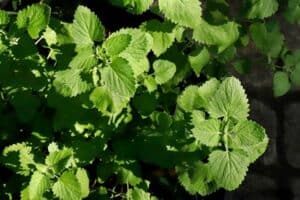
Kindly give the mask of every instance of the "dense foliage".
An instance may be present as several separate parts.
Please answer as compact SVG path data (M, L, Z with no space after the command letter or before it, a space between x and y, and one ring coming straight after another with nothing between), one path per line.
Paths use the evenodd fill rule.
M230 65L241 75L250 71L251 61L242 55L240 50L254 43L258 51L265 56L267 65L274 71L274 96L282 96L294 85L300 85L300 68L299 51L291 52L284 44L284 38L277 23L264 19L276 13L280 6L277 0L246 0L241 4L240 13L235 10L224 0L205 1L191 0L109 0L112 5L121 7L138 16L146 11L154 16L137 27L125 27L113 33L106 29L98 16L86 6L79 5L75 11L72 22L64 21L44 3L32 4L16 12L0 10L0 126L1 164L9 178L1 177L0 199L51 199L56 198L64 200L121 198L139 200L160 198L161 194L153 190L153 184L159 184L175 193L184 190L193 195L208 195L222 188L230 191L236 189L244 180L249 165L264 153L268 144L268 138L263 127L248 118L249 108L247 96L239 80L230 75ZM287 5L283 6L284 15L290 23L300 23L300 0L289 0ZM283 61L283 66L278 66L278 60ZM15 8L19 1L13 1Z

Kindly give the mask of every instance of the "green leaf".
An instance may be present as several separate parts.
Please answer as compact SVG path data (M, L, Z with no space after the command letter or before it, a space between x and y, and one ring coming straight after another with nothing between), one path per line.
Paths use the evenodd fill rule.
M103 44L103 47L108 55L113 57L118 55L129 47L132 41L132 37L130 34L126 33L114 32L116 33L111 34L108 39L105 40Z
M0 10L0 27L4 25L7 25L9 23L10 19L10 18L7 12L3 10Z
M104 42L103 46L109 56L113 59L116 57L120 57L128 61L134 73L135 77L148 70L148 64L146 58L147 54L150 52L152 45L153 41L151 35L145 32L138 29L132 29L128 28L126 29L122 29L119 31L114 33ZM129 41L129 35L131 36Z
M81 168L78 168L76 174L77 180L79 181L81 192L81 197L84 198L88 196L90 191L89 188L89 178L85 169Z
M134 186L142 182L142 179L134 173L139 171L134 168L138 165L133 165L132 169L128 169L124 167L120 167L118 170L118 173L119 181L124 184L129 184L133 186ZM137 168L137 169L141 170L138 168Z
M210 45L217 45L218 47L218 51L219 53L223 51L228 47L235 43L239 37L238 25L234 22L227 22L226 24L218 25L211 25L206 22L207 21L201 20L200 20L194 30L193 37L198 42Z
M175 30L175 25L167 21L161 22L157 20L151 20L146 22L145 22L141 25L141 29L151 34L151 35L153 39L153 44L152 49L155 55L158 57L166 51L173 43L175 39L175 33L174 28Z
M47 26L49 21L51 11L50 7L44 4L34 4L32 5L27 7L19 12L18 13L16 21L18 28L23 29L21 28L26 28L29 34L33 39L37 39L38 38L41 31L46 29Z
M249 162L247 158L247 154L244 153L240 151L234 151L230 152L219 150L217 150L212 152L209 156L209 162L208 164L209 172L211 176L216 182L218 186L230 191L236 189L241 183L246 175L247 169Z
M84 46L93 44L95 40L96 41L99 42L103 40L105 36L104 28L96 14L89 9L89 8L82 6L78 6L75 12L74 17L74 21L73 21L71 34L73 38L75 43L80 46Z
M68 70L58 71L55 74L55 78L53 82L53 85L57 92L66 97L74 97L80 94L87 92L91 88L91 84L83 80L82 79L80 74L82 70L74 69L66 69Z
M152 198L151 199L151 194L146 192L142 189L138 188L133 188L135 189L130 189L128 190L126 195L126 199L131 200L151 200Z
M256 46L261 52L262 53L270 57L272 57L276 58L279 54L282 48L284 42L284 38L279 29L279 28L278 24L270 23L266 24L260 23L255 23L250 25L250 32L253 40Z
M190 112L201 107L202 104L201 99L199 92L199 87L192 85L185 88L185 89L179 97L178 96L177 102L181 109L182 108L184 111L189 112Z
M73 151L71 149L65 148L65 149L57 151L52 152L46 157L45 161L46 165L53 168L57 173L60 172L66 168L70 165L71 159L73 155Z
M165 15L165 17L173 22L178 24L184 26L192 28L196 27L197 25L198 20L200 20L202 14L202 10L200 6L200 1L196 0L176 0L178 1L170 0L159 0L158 2L160 11Z
M300 63L298 63L295 67L295 68L291 73L290 78L292 83L297 86L300 86Z
M220 86L220 82L215 78L212 78L210 79L200 86L198 91L201 98L201 99L198 100L201 101L201 107L202 107L206 108L208 104L210 101L210 99L215 93L219 87Z
M155 77L155 81L159 84L163 84L169 81L174 75L176 71L176 65L173 63L167 60L158 59L160 60L156 60L153 64L154 73Z
M73 171L65 171L59 178L57 182L53 185L52 190L56 197L57 197L62 200L80 200L81 198L81 191L80 184L76 177L72 172Z
M275 97L279 97L284 95L290 90L291 86L291 84L289 80L289 76L288 73L280 71L279 71L275 73L273 79L273 92Z
M216 118L225 117L226 119L233 118L238 120L247 119L249 110L248 100L244 90L239 80L233 77L229 77L224 80L216 92L212 97L209 102L207 108L207 110L211 116L211 117Z
M29 185L29 199L32 200L41 200L43 199L43 195L49 188L50 190L51 183L49 178L43 174L38 171L35 171L31 177Z
M279 6L277 0L247 0L248 2L246 3L249 8L249 9L247 12L247 18L250 19L256 19L254 18L264 19L264 18L272 16L278 9Z
M107 87L109 91L121 97L125 98L129 98L133 96L135 92L136 88L135 84L136 84L132 69L128 62L124 59L122 58L115 58L112 62L110 66L103 69L101 75L102 75L102 79L105 85L105 87Z
M17 172L15 173L25 176L29 176L31 172L31 166L35 165L34 159L34 155L32 153L32 148L25 143L17 143L15 144L14 144L4 148L2 155L3 155L2 160L4 163L6 167L13 169Z
M188 57L189 63L198 78L200 75L200 73L202 69L210 60L210 54L206 47L202 48L199 48L191 52Z
M82 48L72 60L69 65L71 68L86 71L90 70L93 67L97 65L97 61L98 62L93 49L92 47L85 47L87 48Z
M220 121L216 119L207 119L209 120L204 120L194 124L194 128L192 130L194 137L201 143L207 146L209 146L213 147L218 146L221 136L221 121Z
M235 148L240 148L252 146L263 141L265 137L265 131L261 126L256 123L252 121L246 120L242 120L244 121L239 121L235 126L232 131L231 130L229 135L230 143L230 147Z
M135 95L135 97L133 99L133 104L134 106L138 111L141 115L147 116L151 114L155 109L157 105L157 101L155 95L153 94L147 93L143 93L139 95Z
M209 180L209 173L207 165L204 164L200 161L193 163L188 163L187 166L176 166L176 171L178 174L178 178L180 183L190 194L194 195L198 193L203 196L210 194L216 191L217 190L217 186L214 182Z
M135 14L141 14L149 9L153 2L153 0L110 0L110 2L114 5L122 7L126 7L128 12Z
M109 91L104 87L96 87L90 95L90 98L89 98L95 107L101 112L106 113L110 113L112 110L113 112L113 100L111 95Z
M287 21L291 23L295 23L300 24L300 0L288 0L288 4L285 11L284 10L284 15Z

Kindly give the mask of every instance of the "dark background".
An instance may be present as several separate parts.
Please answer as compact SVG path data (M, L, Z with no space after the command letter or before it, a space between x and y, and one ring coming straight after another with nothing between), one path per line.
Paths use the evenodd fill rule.
M247 200L291 200L300 200L300 90L295 88L286 95L279 98L274 98L272 92L272 73L262 64L253 65L250 73L244 76L238 75L245 87L250 100L251 108L251 113L250 118L257 121L264 126L270 139L270 143L266 152L259 160L250 166L247 176L242 184L237 190L230 192L220 191L203 199ZM154 17L154 15L147 13L137 17L129 14L123 10L109 6L105 1L87 0L80 2L86 5L97 13L104 25L109 31L113 31L125 26L132 27L137 26L143 21ZM284 32L287 44L290 49L295 50L300 47L300 27L296 25L290 25L280 16L275 17L280 21L282 31ZM51 2L53 9L57 16L63 16L67 21L71 21L75 9L80 1L67 1L55 0ZM260 56L255 49L250 47L246 51L246 55L253 60L259 60ZM12 10L11 6L9 2L4 9ZM31 0L27 0L22 6L34 2ZM202 199L201 197L190 197L194 199ZM0 6L3 1L0 0Z

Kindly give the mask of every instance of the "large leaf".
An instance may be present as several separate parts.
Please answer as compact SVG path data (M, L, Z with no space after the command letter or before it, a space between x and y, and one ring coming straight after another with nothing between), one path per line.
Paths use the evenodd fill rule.
M193 37L196 41L206 44L211 45L217 45L218 47L218 52L221 52L234 43L239 37L238 25L234 22L227 22L226 24L218 25L211 25L206 22L207 21L201 20L200 20L194 30Z
M199 48L190 53L188 57L189 63L198 78L200 75L200 73L202 69L210 60L210 54L207 48Z
M247 171L247 168L249 164L249 162L247 158L247 154L244 153L240 151L234 151L230 152L219 150L217 150L212 152L209 156L209 174L210 172L212 178L216 181L217 185L230 191L236 189L241 183L243 181Z
M184 111L189 112L190 112L201 107L202 103L201 98L199 92L199 87L197 86L192 85L187 87L186 87L180 96L178 97L177 102L181 109L182 108Z
M69 66L74 69L85 70L85 71L89 70L93 67L97 65L97 59L94 52L92 47L88 47L86 48L80 49L80 50L75 57L74 56L71 62L70 62Z
M60 176L57 182L53 185L52 190L56 197L57 197L62 200L80 200L81 198L81 191L80 184L76 177L72 172L73 171L66 171Z
M102 79L105 85L108 89L111 92L115 94L125 98L129 98L133 96L135 92L136 87L135 84L135 79L131 67L127 61L125 59L121 58L115 58L112 62L110 66L103 69L101 75L102 73Z
M31 179L29 185L29 199L32 200L41 200L43 199L43 195L49 188L50 190L50 178L46 176L38 171L35 171L31 177Z
M101 41L103 40L105 35L104 30L104 28L96 14L92 12L89 8L82 6L78 6L78 7L75 12L74 17L74 21L73 21L71 34L76 44L80 45L78 46L83 46L90 45L94 43L94 41Z
M233 118L237 119L238 120L246 119L248 116L249 109L248 100L244 90L239 80L233 77L229 77L224 80L214 95L213 95L208 104L207 109L210 115L215 118L225 117L226 119Z
M197 25L198 20L200 20L202 12L202 10L200 6L200 1L198 0L175 0L177 1L171 0L159 0L158 2L160 11L165 15L165 17L173 22L178 24L184 26L192 28L196 27Z
M50 7L44 4L34 4L32 5L27 7L19 12L18 13L16 22L19 29L20 28L26 28L30 36L34 39L38 38L41 31L45 29L46 29L47 26L49 21L50 15L51 10Z

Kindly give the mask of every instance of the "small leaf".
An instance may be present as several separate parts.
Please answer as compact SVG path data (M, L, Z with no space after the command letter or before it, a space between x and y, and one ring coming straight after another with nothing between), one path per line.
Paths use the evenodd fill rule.
M207 48L199 48L190 53L188 57L190 65L195 73L198 78L202 69L210 60L210 54Z
M274 95L275 97L279 97L284 95L289 91L291 87L291 82L290 84L288 73L279 71L275 73L273 79L273 89Z
M153 63L153 67L155 74L155 81L159 84L163 84L169 81L174 75L176 71L176 65L173 63L167 60L157 60Z
M186 87L184 91L182 93L178 98L177 102L181 109L182 108L184 111L189 112L190 112L201 107L202 103L199 91L199 87L191 85L191 86Z
M62 200L80 200L82 195L81 193L80 184L76 177L72 172L73 171L66 171L60 176L57 182L53 185L52 190L56 197L57 197Z

